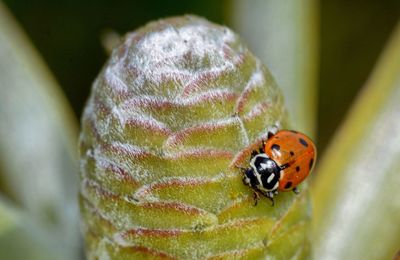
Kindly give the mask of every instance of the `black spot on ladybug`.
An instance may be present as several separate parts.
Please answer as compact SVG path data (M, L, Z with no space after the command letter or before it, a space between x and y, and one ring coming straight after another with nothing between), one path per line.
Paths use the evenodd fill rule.
M294 154L294 152L292 151L290 151L290 155L293 156Z
M308 147L308 143L304 140L305 139L299 138L299 141L303 146Z
M314 159L312 158L309 163L309 169L311 169L313 165L314 161Z
M271 147L271 149L278 151L280 151L280 146L276 144L273 144Z
M300 171L300 167L298 166L296 166L296 171L299 172Z
M287 182L284 188L287 189L288 189L292 186L292 182Z

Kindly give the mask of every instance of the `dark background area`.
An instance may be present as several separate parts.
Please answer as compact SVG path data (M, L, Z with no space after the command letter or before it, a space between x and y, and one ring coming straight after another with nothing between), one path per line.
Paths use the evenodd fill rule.
M361 1L329 0L322 1L320 6L321 20L320 37L321 37L319 94L318 123L318 141L321 147L325 147L334 131L340 123L348 110L356 95L366 82L390 35L400 18L400 0L387 0L377 1L371 0Z
M108 57L100 42L100 35L107 29L111 29L121 34L134 29L152 20L168 16L192 13L205 17L214 22L229 25L229 1L215 1L211 0L199 1L165 1L161 0L143 1L88 1L66 0L60 1L38 0L34 1L22 0L5 0L6 4L16 17L41 54L59 82L72 105L77 117L79 117L90 90L91 83ZM400 0L386 0L382 1L370 0L360 1L328 0L320 2L320 59L318 125L318 143L321 148L325 147L329 139L342 120L359 90L364 84L389 36L400 16Z

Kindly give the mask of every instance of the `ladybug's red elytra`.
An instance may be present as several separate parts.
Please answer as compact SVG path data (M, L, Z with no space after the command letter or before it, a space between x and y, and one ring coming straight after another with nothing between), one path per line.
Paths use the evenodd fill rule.
M298 194L297 186L309 175L312 170L316 160L316 148L312 140L305 135L299 132L290 130L281 130L275 133L268 132L268 139L263 141L262 145L259 151L253 151L250 161L250 167L244 170L243 182L254 190L256 204L260 193L270 199L274 205L273 196L282 191L293 191Z

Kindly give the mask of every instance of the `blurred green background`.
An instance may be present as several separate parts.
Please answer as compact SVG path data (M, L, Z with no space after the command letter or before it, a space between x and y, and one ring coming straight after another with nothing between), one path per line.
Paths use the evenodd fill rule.
M6 0L5 2L23 27L53 72L71 103L77 117L79 117L90 89L91 84L107 58L107 54L102 47L100 40L102 33L107 29L111 29L121 34L134 29L152 20L168 16L191 13L203 16L212 21L232 26L231 1L215 1L211 0L199 1L162 1L118 1L118 5L113 1L60 1L38 0L34 1L20 0ZM319 3L319 30L320 56L317 128L320 151L327 145L329 139L341 121L358 91L364 84L383 47L400 16L400 0L386 0L382 1L370 0L360 1L326 0Z

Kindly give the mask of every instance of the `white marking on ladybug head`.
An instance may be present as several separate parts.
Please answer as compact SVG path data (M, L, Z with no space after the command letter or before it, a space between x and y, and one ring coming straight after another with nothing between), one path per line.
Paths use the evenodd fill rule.
M269 164L264 163L260 163L261 168L263 169L267 169L268 165Z
M268 177L267 182L268 183L270 183L273 179L275 176L275 174L274 173L270 173L272 174Z

